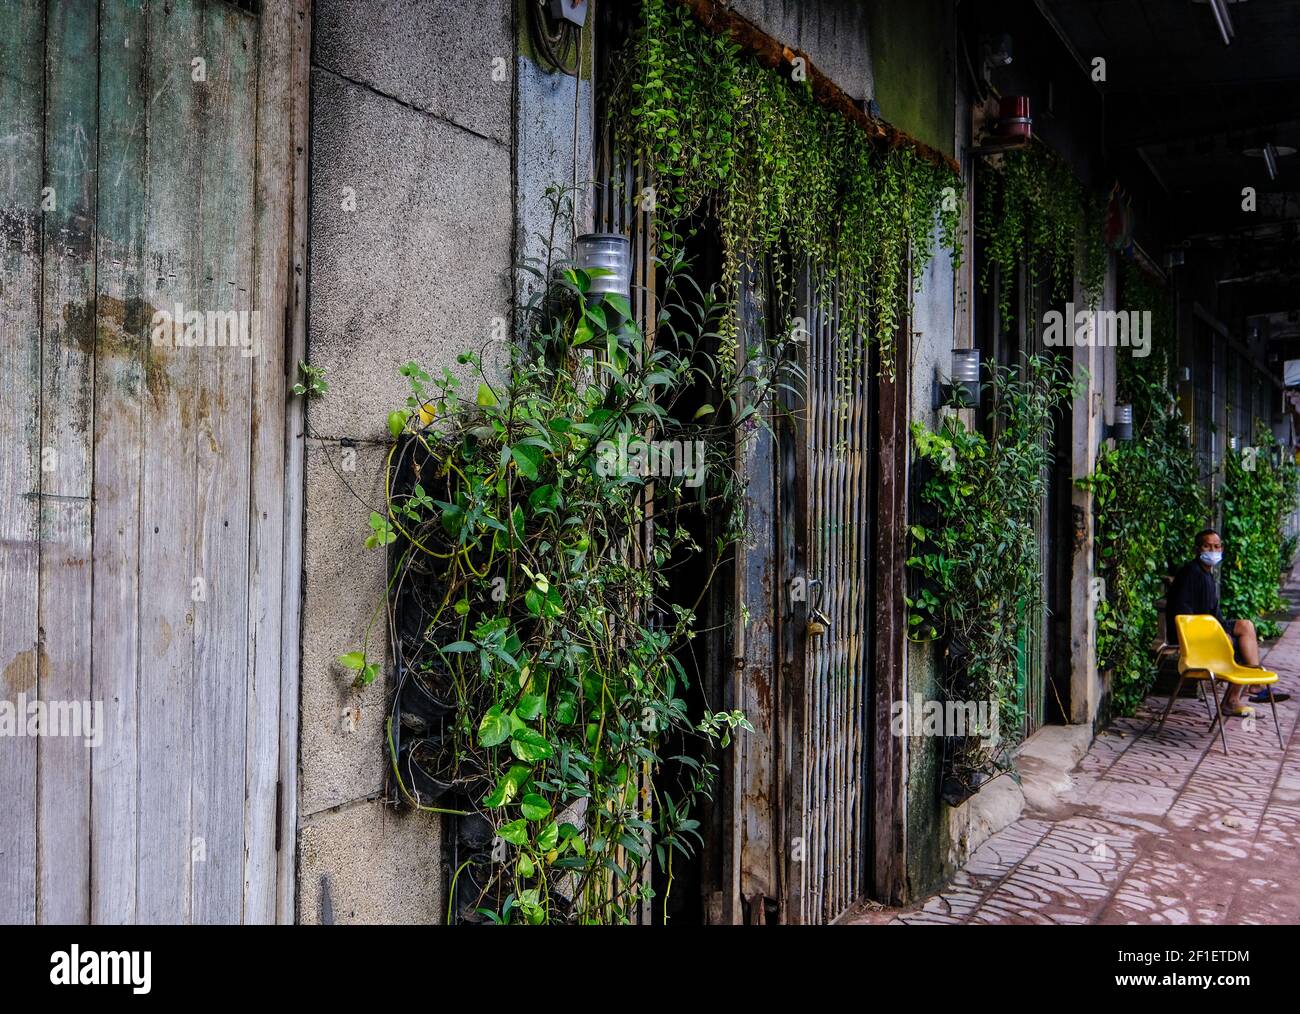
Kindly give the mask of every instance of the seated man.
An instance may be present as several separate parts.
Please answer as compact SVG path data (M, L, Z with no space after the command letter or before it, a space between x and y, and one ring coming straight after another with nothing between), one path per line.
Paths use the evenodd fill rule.
M1178 644L1176 619L1177 615L1211 615L1217 617L1233 643L1235 659L1240 665L1260 667L1259 643L1253 621L1241 619L1225 619L1220 615L1218 584L1212 571L1222 562L1222 541L1217 531L1206 529L1196 536L1197 557L1179 569L1168 592L1166 612L1167 625L1166 642ZM1245 716L1251 714L1253 710L1240 704L1241 686L1229 685L1222 704L1222 713L1227 716ZM1285 700L1285 695L1274 693L1274 700ZM1257 696L1260 701L1267 701L1267 692Z

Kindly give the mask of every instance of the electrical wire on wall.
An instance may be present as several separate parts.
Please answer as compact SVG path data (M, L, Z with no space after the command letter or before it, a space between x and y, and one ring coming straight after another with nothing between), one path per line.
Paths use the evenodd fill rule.
M533 0L526 4L529 31L539 66L550 71L557 71L574 78L574 90L571 195L573 202L573 212L570 217L571 233L575 239L579 231L579 161L581 114L581 86L583 51L583 26L566 18L554 16L550 6L550 0Z
M533 0L526 5L530 35L540 63L567 75L580 76L581 60L581 28L570 21L552 18L547 7L548 0Z
M579 155L579 135L581 120L581 81L582 47L583 36L581 27L571 26L575 28L577 56L577 70L574 76L574 106L572 130L573 138L572 161L572 193L574 204L571 219L572 236L576 240L578 233L579 205L578 173Z

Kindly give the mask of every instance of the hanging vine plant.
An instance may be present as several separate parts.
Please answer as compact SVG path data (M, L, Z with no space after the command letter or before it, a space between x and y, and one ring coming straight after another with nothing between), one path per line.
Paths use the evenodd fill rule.
M1025 264L1032 286L1044 277L1050 278L1054 300L1070 299L1078 265L1080 281L1091 307L1096 307L1104 284L1107 259L1102 226L1104 213L1102 202L1089 194L1062 158L1040 143L1003 154L996 160L981 160L977 173L978 191L976 229L986 252L980 277L981 286L987 291L995 269L1004 280L1013 278L1018 267ZM1005 283L1001 288L1000 311L1004 326L1012 323L1011 286Z
M825 297L834 284L842 326L869 327L880 348L882 370L893 373L892 351L903 311L909 304L908 271L917 279L934 254L936 221L941 245L960 263L961 183L949 166L926 159L909 146L881 147L845 116L816 102L808 80L761 65L727 37L702 28L684 7L669 0L643 0L641 27L630 44L617 88L620 143L646 160L658 233L672 236L695 214L712 214L721 226L725 294L733 305L742 265L775 255L777 304L790 305L794 280L779 273L783 263L808 264ZM730 313L722 324L727 338L735 342L736 317Z

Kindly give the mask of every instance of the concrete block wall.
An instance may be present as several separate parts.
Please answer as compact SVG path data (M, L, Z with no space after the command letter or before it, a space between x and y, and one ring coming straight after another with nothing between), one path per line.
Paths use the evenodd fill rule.
M1095 345L1075 349L1076 379L1086 374L1086 385L1083 392L1074 402L1071 456L1071 473L1076 481L1072 490L1073 506L1082 511L1084 541L1073 557L1070 598L1071 662L1070 691L1071 723L1093 725L1100 716L1106 690L1104 679L1096 664L1096 605L1099 588L1094 587L1095 558L1093 498L1090 491L1079 486L1077 480L1092 474L1098 454L1106 440L1105 428L1113 419L1116 379L1116 349ZM1097 310L1102 311L1116 309L1118 305L1116 261L1111 257ZM1088 298L1080 285L1075 285L1075 306L1086 307Z
M953 409L933 409L933 387L937 375L946 379L951 373L952 348L968 343L956 337L956 281L949 253L938 245L936 234L936 256L919 278L911 316L909 396L910 418L936 430L943 424L943 416ZM937 803L942 772L937 739L913 737L904 740L907 761L906 835L908 887L919 891L943 878L948 870L940 864L951 847L952 812ZM918 693L924 701L941 699L937 652L932 644L908 643L904 675L905 697L910 702ZM909 502L913 501L918 491L909 489Z
M370 511L382 507L387 411L404 404L408 388L397 368L412 359L435 376L462 351L488 344L499 321L509 318L515 241L513 163L516 39L513 0L460 4L391 0L317 0L313 22L308 360L326 369L331 391L308 403L298 859L300 922L438 922L444 917L439 818L395 810L378 799L384 780L384 730L390 666L377 684L357 693L335 658L357 648L385 593L384 554L362 548ZM370 631L371 656L387 659L382 612Z

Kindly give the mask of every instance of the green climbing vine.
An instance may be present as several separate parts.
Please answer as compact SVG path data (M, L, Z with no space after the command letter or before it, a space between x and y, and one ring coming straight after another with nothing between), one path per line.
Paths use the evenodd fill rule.
M1031 357L1018 367L987 367L992 437L968 427L955 413L946 415L937 432L916 421L913 425L914 449L928 476L922 480L917 524L912 525L911 581L909 626L913 640L939 640L947 658L940 677L945 700L996 704L999 734L996 742L968 735L949 752L946 776L973 791L988 774L1007 766L1007 748L1017 742L1025 715L1018 687L1018 658L1028 619L1042 606L1040 563L1034 521L1044 493L1050 454L1040 435L1052 427L1054 417L1079 389L1065 364L1048 357Z
M1128 309L1151 311L1150 356L1117 355L1116 401L1133 406L1133 439L1100 451L1093 474L1079 484L1093 493L1096 574L1103 580L1089 595L1095 603L1097 664L1112 671L1111 704L1116 714L1133 715L1157 675L1151 647L1165 636L1159 625L1158 603L1165 593L1164 577L1188 559L1196 532L1207 523L1207 505L1197 460L1169 378L1169 351L1174 347L1171 294L1128 259L1122 268L1122 305Z
M644 0L641 26L630 46L619 89L621 144L646 159L657 229L662 236L689 228L692 215L711 215L720 225L727 295L734 296L742 265L770 258L776 270L777 304L788 305L793 295L793 272L806 263L825 297L834 287L842 326L869 326L880 347L882 369L892 373L892 350L903 310L909 303L908 268L917 279L934 254L936 220L941 244L960 262L961 183L949 167L927 161L910 148L879 149L855 123L815 102L808 82L760 65L730 40L703 29L684 8L667 0ZM734 343L735 315L723 322L724 334Z
M1107 259L1102 227L1103 205L1083 187L1066 162L1042 144L1035 144L1023 149L1007 152L992 160L980 161L977 173L978 202L976 231L984 246L980 284L987 290L995 268L1004 280L1013 278L1018 265L1026 265L1032 285L1045 275L1051 280L1053 300L1070 299L1076 271L1091 306L1095 307L1103 288ZM1012 322L1011 286L1003 283L999 307L1004 324Z
M1283 556L1284 520L1295 508L1297 492L1297 469L1294 461L1281 455L1277 441L1267 426L1257 421L1254 445L1227 454L1224 465L1223 518L1224 558L1221 579L1221 605L1224 616L1253 620L1261 637L1276 637L1281 632L1277 622L1266 618L1284 606L1279 591L1279 568Z
M504 371L466 351L458 361L478 378L468 391L449 369L435 378L413 362L401 368L411 393L387 418L392 436L383 503L371 515L367 546L387 552L391 570L386 607L396 685L387 732L394 795L421 810L456 814L461 856L450 887L449 914L458 921L509 923L612 923L633 921L653 903L652 863L671 892L674 856L691 856L703 843L696 812L712 792L718 769L716 755L747 722L739 711L712 711L694 683L690 652L699 605L743 528L744 476L737 473L738 448L759 425L777 387L798 382L798 372L762 342L746 348L746 371L726 379L712 351L726 304L717 290L698 285L686 258L659 248L660 316L642 329L626 295L593 292L596 274L566 264L555 250L537 272L544 283L517 312L520 330ZM365 685L381 667L368 644L338 660ZM680 568L693 568L689 587L669 580ZM564 199L552 190L554 215L560 217Z

